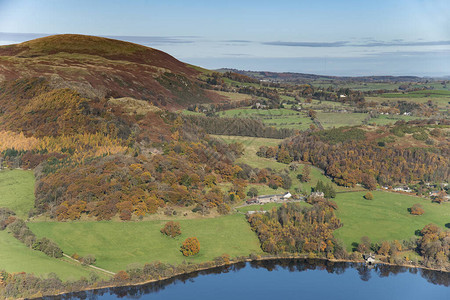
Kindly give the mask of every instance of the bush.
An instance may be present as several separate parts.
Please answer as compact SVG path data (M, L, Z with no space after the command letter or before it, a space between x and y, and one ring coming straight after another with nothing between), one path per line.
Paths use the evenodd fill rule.
M125 281L129 279L130 278L127 272L122 270L118 272L117 272L114 277L114 280L117 281Z
M170 221L165 224L165 226L159 231L164 234L173 238L181 234L181 227L179 223L178 222Z
M367 192L364 196L365 199L368 200L373 200L373 194L371 192Z
M197 254L200 250L200 244L197 238L195 237L188 237L183 243L180 250L183 254L185 256L191 256Z
M228 214L229 213L231 209L229 205L225 203L222 203L218 205L217 210L219 214L224 215Z
M119 216L121 220L126 221L132 220L131 219L132 215L130 211L128 210L123 210L120 214Z
M422 207L419 203L417 203L413 205L409 210L412 215L421 215L425 213L424 209Z
M81 258L81 260L82 264L87 265L91 265L95 264L96 260L95 256L91 254L86 255L85 257Z

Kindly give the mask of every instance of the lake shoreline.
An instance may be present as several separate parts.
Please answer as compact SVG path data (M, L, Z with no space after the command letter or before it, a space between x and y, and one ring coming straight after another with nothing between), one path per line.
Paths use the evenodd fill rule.
M55 297L67 294L72 294L112 288L133 287L141 286L153 283L162 282L181 276L224 267L235 265L241 263L245 263L280 260L292 260L296 259L311 260L317 260L335 263L351 263L366 264L364 260L335 259L319 258L311 258L306 255L291 255L287 256L267 256L250 259L231 261L228 263L217 264L213 266L199 268L193 271L181 272L165 277L137 282L129 283L118 283L117 285L111 284L103 286L90 287L76 291L64 292L43 295L38 297L31 297L26 299L38 299L42 297ZM449 271L442 269L428 268L428 267L404 264L395 264L379 261L377 261L370 266L381 265L385 265L395 267L400 267L420 269L437 272L441 272L450 273ZM18 299L24 299L23 297Z

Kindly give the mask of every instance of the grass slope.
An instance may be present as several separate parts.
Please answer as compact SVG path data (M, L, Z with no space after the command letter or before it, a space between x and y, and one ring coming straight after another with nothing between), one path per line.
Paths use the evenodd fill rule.
M21 218L26 219L30 210L34 205L34 183L35 181L33 171L15 170L4 170L0 172L0 207L6 207L12 210Z
M32 250L27 247L12 236L12 235L5 231L0 231L0 270L5 270L8 272L22 272L33 273L37 275L42 275L50 273L55 273L63 280L77 280L83 276L89 279L89 276L92 272L92 270L74 262L70 262L59 259L51 258L41 252Z
M62 223L52 222L32 223L28 224L35 234L39 236L46 236L56 241L66 253L72 254L76 252L81 255L94 254L97 259L97 266L113 271L125 269L130 264L151 262L157 260L177 264L184 261L191 262L197 262L210 260L225 253L234 256L246 255L261 252L257 237L251 230L244 216L239 214L215 218L186 220L180 220L182 235L174 239L161 235L160 230L167 221L123 222L80 222ZM193 257L184 257L179 250L182 243L186 238L196 236L201 244L201 252Z
M434 223L444 228L446 223L450 221L450 203L445 203L440 205L421 198L395 193L379 191L373 192L374 200L366 200L363 198L364 192L342 193L338 194L335 200L338 205L337 215L344 224L341 228L335 231L335 236L343 241L350 251L353 242L359 243L362 236L368 236L373 242L382 240L407 239L414 236L416 230L422 229L427 224ZM407 210L415 203L420 203L425 210L425 214L421 216L413 216Z
M322 125L326 129L336 127L361 125L364 119L367 118L368 114L362 113L332 113L318 112L317 117Z

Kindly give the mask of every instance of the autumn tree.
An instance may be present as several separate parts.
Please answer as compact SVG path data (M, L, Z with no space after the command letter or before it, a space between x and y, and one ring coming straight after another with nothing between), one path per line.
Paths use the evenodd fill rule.
M418 203L417 203L413 205L409 210L412 215L421 215L425 213L425 212L422 206Z
M128 280L130 278L128 273L125 271L122 270L118 272L114 275L114 280L121 282L124 281Z
M373 200L373 198L374 198L372 193L371 192L367 192L364 196L365 199L368 200Z
M383 255L385 256L389 254L390 250L391 247L389 242L385 241L383 241L381 247L377 250L378 254Z
M191 256L196 254L199 253L200 249L200 244L197 238L195 237L188 237L183 243L180 250L184 256Z
M361 236L361 241L358 245L358 251L362 253L365 253L369 251L371 247L371 241L369 237L365 236L363 236L362 238Z
M181 227L179 223L178 222L170 221L169 220L160 231L164 234L173 238L181 234Z
M299 179L303 182L309 182L311 178L310 177L311 167L310 165L306 165L303 167L302 174L300 174Z
M371 190L375 190L377 185L377 183L374 177L368 174L363 174L362 179L362 183L367 189Z
M277 161L283 163L288 164L292 162L292 160L293 160L288 151L283 148L283 149L280 150L277 155Z

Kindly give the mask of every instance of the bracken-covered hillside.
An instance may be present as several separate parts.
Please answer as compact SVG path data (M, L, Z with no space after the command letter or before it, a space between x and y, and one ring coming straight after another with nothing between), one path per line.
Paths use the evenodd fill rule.
M157 106L165 107L169 109L185 107L190 104L212 102L222 100L220 96L210 91L206 91L200 88L197 78L199 71L192 67L159 50L127 42L100 37L67 34L46 37L33 40L19 44L0 47L0 81L8 81L26 78L43 77L48 79L53 88L70 88L75 90L85 97L110 98L132 97L138 99L150 101Z

